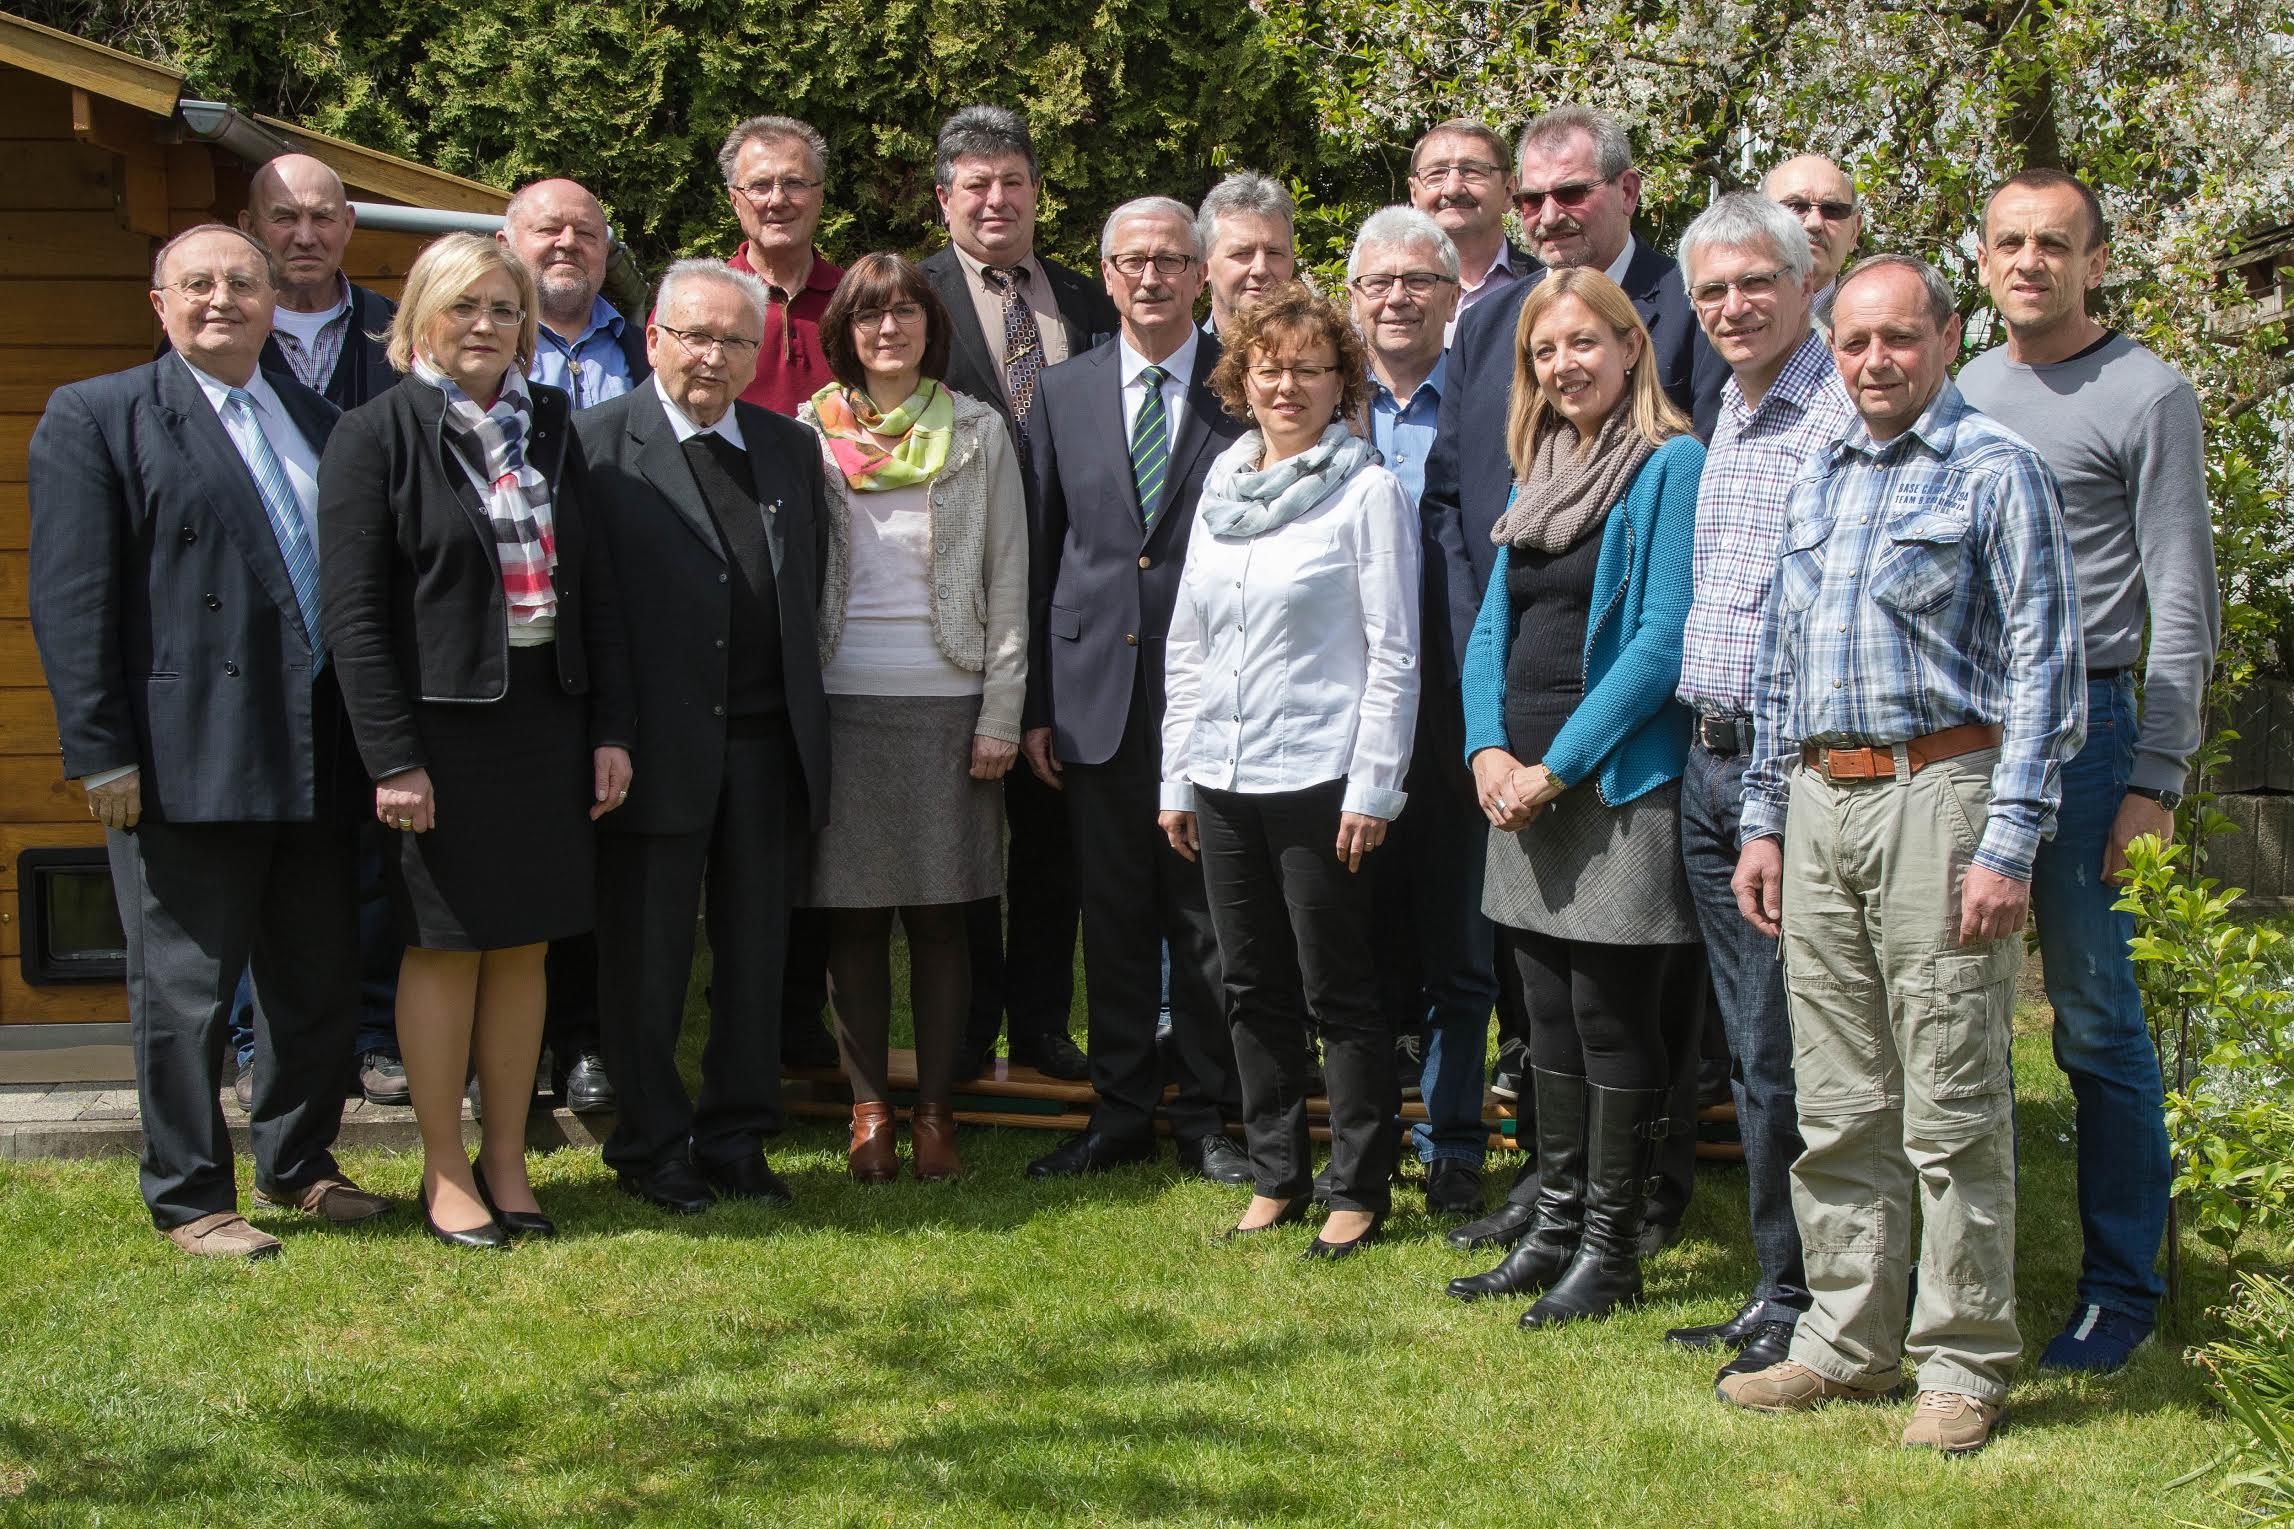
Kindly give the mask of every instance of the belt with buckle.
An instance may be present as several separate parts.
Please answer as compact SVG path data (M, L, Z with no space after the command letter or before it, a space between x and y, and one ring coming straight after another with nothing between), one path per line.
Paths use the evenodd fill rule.
M1701 711L1694 714L1692 723L1694 740L1703 748L1718 757L1730 757L1751 752L1753 737L1752 718L1743 714L1706 713Z
M1839 748L1803 743L1802 762L1832 782L1895 778L1895 746ZM1915 774L1931 764L1999 745L2003 731L1998 724L1968 723L1915 738L1902 745L1909 773Z

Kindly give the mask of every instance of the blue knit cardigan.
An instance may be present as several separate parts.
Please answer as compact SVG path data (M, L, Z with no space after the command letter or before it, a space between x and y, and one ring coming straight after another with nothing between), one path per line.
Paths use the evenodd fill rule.
M1685 434L1665 442L1644 462L1606 523L1594 578L1583 656L1586 693L1541 761L1567 787L1593 776L1602 801L1617 806L1682 776L1690 734L1690 710L1675 698L1680 675L1684 623L1692 598L1695 507L1705 448ZM1500 547L1461 668L1467 759L1485 747L1510 748L1503 718L1507 649L1513 623L1507 584L1510 547Z

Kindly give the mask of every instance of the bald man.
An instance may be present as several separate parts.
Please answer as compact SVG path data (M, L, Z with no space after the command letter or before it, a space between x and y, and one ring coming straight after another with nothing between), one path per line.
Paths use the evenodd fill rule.
M528 372L533 379L567 390L577 411L620 396L651 375L641 325L633 326L600 296L611 246L604 210L591 192L571 179L551 179L534 183L515 193L505 210L505 226L497 235L533 273L542 306L536 352Z
M272 334L261 355L262 369L294 379L343 409L354 407L395 385L399 376L388 364L383 344L370 337L387 331L396 307L389 298L349 282L340 267L356 218L337 173L319 159L300 153L279 156L259 169L250 184L248 207L239 215L238 227L262 241L280 272Z
M1862 231L1862 215L1853 182L1835 163L1821 155L1805 154L1788 159L1771 169L1761 184L1763 193L1781 204L1798 219L1807 233L1814 257L1817 288L1811 307L1816 319L1829 329L1832 301L1839 274L1853 253Z

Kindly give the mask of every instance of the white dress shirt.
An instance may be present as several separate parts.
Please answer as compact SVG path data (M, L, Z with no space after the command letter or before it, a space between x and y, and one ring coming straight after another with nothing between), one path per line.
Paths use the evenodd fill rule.
M1619 254L1605 269L1604 273L1614 282L1622 287L1625 274L1630 266L1637 249L1637 243L1634 237L1629 233Z
M1168 373L1160 385L1166 416L1166 443L1176 443L1185 416L1188 391L1201 334L1190 325L1187 337L1177 350L1160 362L1152 363L1132 347L1127 336L1118 338L1124 432L1128 449L1147 392L1142 370L1150 364L1159 365Z
M745 442L739 427L735 410L729 402L716 424L705 427L690 419L669 395L663 385L660 374L656 372L650 380L680 446L697 435L714 433L745 452Z
M1258 537L1218 537L1200 518L1192 530L1167 644L1161 809L1192 812L1195 786L1259 795L1286 792L1344 778L1343 811L1391 820L1403 808L1418 700L1419 532L1407 494L1390 470L1364 465L1313 509Z

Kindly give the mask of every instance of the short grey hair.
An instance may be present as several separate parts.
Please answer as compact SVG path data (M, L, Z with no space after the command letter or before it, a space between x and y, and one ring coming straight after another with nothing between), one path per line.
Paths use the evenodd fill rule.
M1109 258L1120 226L1127 221L1150 216L1163 216L1175 219L1185 228L1195 257L1199 261L1205 257L1205 246L1195 220L1195 212L1183 203L1166 196L1144 196L1126 202L1115 209L1103 224L1099 245L1101 260Z
M1735 190L1718 198L1692 221L1681 237L1677 252L1684 288L1693 288L1696 283L1694 272L1697 257L1709 248L1739 249L1764 244L1796 283L1805 281L1814 268L1813 250L1802 224L1779 203L1761 193Z
M1346 279L1350 283L1359 273L1364 253L1370 247L1392 248L1410 246L1430 247L1443 274L1454 280L1460 275L1460 260L1453 240L1434 218L1412 206L1396 205L1382 208L1365 220L1355 239L1346 264Z
M825 180L828 173L828 151L826 139L817 129L800 119L784 115L758 115L742 120L728 134L718 152L717 158L726 186L732 186L736 163L741 152L749 142L794 140L802 144L811 160L816 176Z
M733 268L719 261L701 258L684 258L671 264L663 276L656 292L655 307L657 313L670 310L675 300L685 289L698 283L713 283L733 287L747 303L761 328L766 323L770 302L769 291L764 282L753 274Z
M162 277L170 259L178 248L194 238L217 233L227 234L241 241L255 253L269 285L275 289L280 285L281 275L277 262L268 247L253 235L231 224L211 222L196 225L177 234L164 243L155 255L150 289L157 291L166 285Z
M1042 178L1036 151L1024 119L1012 109L990 105L973 105L957 111L943 123L936 138L934 172L936 185L945 190L953 186L953 169L956 159L971 157L994 159L1016 154L1024 158L1031 182Z
M1633 167L1632 145L1624 127L1610 114L1587 107L1568 106L1552 109L1530 120L1521 131L1516 157L1516 167L1531 149L1555 144L1582 135L1590 138L1595 146L1596 172L1605 179L1613 179Z
M1206 253L1215 245L1218 219L1243 213L1280 219L1295 241L1295 204L1287 189L1270 177L1242 170L1225 178L1207 193L1195 215L1199 244Z
M1889 269L1909 270L1917 276L1923 286L1929 315L1934 326L1940 331L1957 312L1955 297L1947 281L1932 264L1916 256L1898 253L1888 253L1865 257L1840 278L1834 300L1836 308L1849 286L1878 271Z

